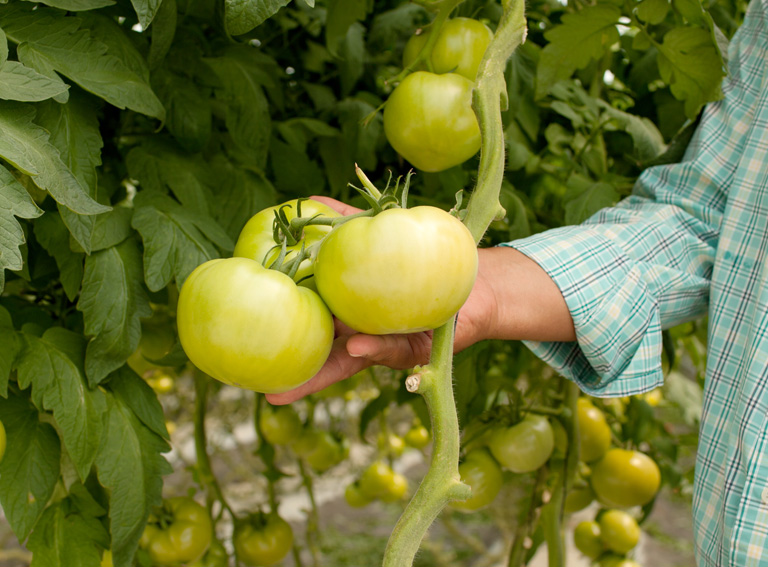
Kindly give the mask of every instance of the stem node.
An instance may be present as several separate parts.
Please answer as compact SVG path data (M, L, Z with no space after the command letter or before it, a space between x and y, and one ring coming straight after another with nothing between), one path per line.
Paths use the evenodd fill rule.
M418 373L407 377L405 382L406 388L410 393L417 393L419 389L421 382L421 375L422 374Z

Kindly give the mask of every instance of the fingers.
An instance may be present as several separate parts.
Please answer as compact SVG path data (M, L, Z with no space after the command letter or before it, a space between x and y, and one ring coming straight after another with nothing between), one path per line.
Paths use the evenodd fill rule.
M397 369L407 369L420 364L428 363L431 346L431 335L427 333L415 333L411 334L374 336L370 335L357 334L350 337L347 342L347 350L350 356L356 358L364 358L375 364Z
M327 196L312 196L311 199L322 203L332 208L343 216L347 216L361 211L362 210Z

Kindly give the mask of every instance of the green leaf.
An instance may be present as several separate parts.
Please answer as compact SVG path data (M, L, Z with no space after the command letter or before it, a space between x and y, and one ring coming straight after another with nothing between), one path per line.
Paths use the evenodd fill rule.
M667 149L662 135L652 121L644 117L637 116L620 110L603 101L599 100L603 113L611 117L619 128L627 132L632 138L634 145L635 155L640 162L648 161L662 154Z
M14 328L10 313L0 305L0 336L2 336L2 341L0 341L0 397L8 397L8 385L10 374L21 346L20 341Z
M323 193L325 184L324 175L317 162L311 160L306 153L298 151L279 140L275 139L271 144L270 156L275 178L275 185L282 193L307 197L311 195Z
M111 6L116 3L112 0L43 0L42 3L52 7L67 11L75 12L98 9L104 7ZM35 0L26 0L29 1L37 1Z
M212 112L210 98L192 79L165 69L160 69L152 75L152 84L167 111L167 117L166 126L173 137L184 149L190 152L196 152L202 150L210 139L212 127Z
M31 176L36 185L49 192L54 199L74 211L84 214L95 214L108 211L109 207L99 204L90 197L87 189L73 174L62 160L59 151L50 143L48 131L32 123L35 111L33 107L21 103L0 101L0 130L3 134L0 138L0 155L22 172Z
M543 98L554 84L562 80L568 79L576 70L585 68L591 60L603 57L606 51L620 39L617 27L622 12L615 6L607 4L599 4L585 8L579 12L563 15L562 23L544 34L549 43L542 51L539 62L536 92L536 98Z
M77 509L69 498L53 504L45 511L29 539L28 548L33 554L30 567L93 567L101 563L102 550L109 547L109 534L100 520Z
M0 65L3 65L7 60L9 53L7 38L4 31L0 28Z
M665 20L670 8L669 0L643 0L637 5L636 14L639 19L653 25L657 25L661 23Z
M112 540L111 547L115 567L129 567L131 563L152 508L161 502L162 475L172 472L172 468L161 454L170 450L167 442L143 425L131 409L120 396L109 393L107 397L107 410L103 440L96 459L98 480L113 496L110 500L109 521Z
M163 289L174 277L179 288L190 273L199 265L206 261L220 256L218 251L205 235L206 227L213 221L187 210L167 196L142 192L135 199L136 207L131 225L141 234L144 245L144 275L147 286L152 291Z
M23 64L15 61L6 61L0 68L0 99L30 102L42 101L63 94L68 90L69 86L60 79L50 78Z
M690 119L695 118L704 104L722 98L721 81L725 74L722 60L710 33L700 28L674 28L665 35L662 45L656 45L659 50L658 63L660 73L663 80L668 83L674 96L685 103L685 114Z
M143 29L147 29L152 22L161 5L162 0L131 0L133 6L139 20L139 22Z
M150 69L156 69L161 63L172 46L177 24L177 5L176 0L163 0L156 14L152 28L150 49L148 57L148 61Z
M110 375L108 384L110 389L129 407L140 421L153 432L164 439L169 440L164 411L153 389L137 374L129 366L125 365Z
M166 112L150 87L147 78L136 71L135 60L127 57L125 51L113 52L109 48L119 43L125 46L124 38L113 37L108 45L94 38L78 17L66 16L52 9L40 8L33 12L14 5L0 6L0 24L11 41L19 44L18 51L20 60L44 74L49 67L68 77L83 88L121 109L127 108L162 120ZM120 29L115 25L114 30Z
M604 182L594 182L587 178L574 174L568 181L568 190L563 198L565 213L565 223L569 225L581 223L601 209L615 204L620 197L617 191L611 184Z
M224 5L224 10L225 26L228 32L233 35L238 35L245 34L261 24L276 13L281 8L289 4L291 0L225 0Z
M0 412L7 436L6 454L0 464L0 504L11 527L19 540L24 541L38 520L53 492L60 475L61 446L56 431L51 424L39 422L37 411L23 398L12 396L7 399L0 398Z
M364 20L368 12L368 0L329 0L327 10L328 12L326 20L326 45L330 53L337 58L341 57L340 50L340 44L347 36L348 30L355 22Z
M275 203L275 190L273 186L265 176L243 169L219 154L212 159L210 166L212 175L219 181L214 191L211 211L214 218L233 240L236 240L245 224L254 214Z
M104 395L99 389L89 390L77 360L82 357L83 337L65 329L55 327L46 331L41 338L23 334L23 347L16 364L19 384L23 388L31 383L33 399L38 407L52 412L65 446L81 480L86 480L100 444L103 427L102 418L105 411Z
M126 240L117 246L97 252L86 258L82 289L77 307L83 314L85 334L91 337L87 347L85 368L89 383L93 386L99 383L110 373L120 367L137 348L141 334L140 318L149 317L152 313L147 295L143 287L143 276L141 255L133 240Z
M271 122L269 105L262 86L268 84L271 80L261 67L247 58L247 51L233 49L228 55L205 60L215 71L223 87L216 91L217 98L226 105L225 121L227 129L235 143L247 154L251 155L255 166L264 169L271 131Z
M339 48L339 55L343 61L339 64L341 76L342 95L346 96L351 93L358 80L362 77L364 69L364 62L366 53L364 36L366 29L361 23L355 23L350 26L346 35L341 42Z
M34 231L36 239L42 246L55 260L60 272L60 280L66 294L70 301L74 301L79 291L82 280L85 254L71 251L69 233L60 216L53 211L49 211L34 223Z
M131 221L133 213L133 209L129 207L118 205L113 208L110 212L95 216L95 223L91 237L91 250L95 252L101 250L116 246L131 236L133 233L131 226Z
M4 287L4 270L18 271L22 269L23 263L22 257L19 247L26 242L24 231L16 218L35 218L41 215L42 211L36 205L26 190L13 176L6 168L0 165L0 293Z

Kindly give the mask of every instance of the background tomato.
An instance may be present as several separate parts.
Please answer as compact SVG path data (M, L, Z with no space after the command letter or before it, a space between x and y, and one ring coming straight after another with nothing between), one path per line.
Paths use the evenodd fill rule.
M262 407L259 414L259 427L262 434L268 443L275 445L287 445L295 442L301 433L302 427L301 419L295 409L291 405L279 406L272 406L267 404Z
M427 428L420 424L415 424L405 433L404 440L407 445L417 449L421 449L425 447L430 443L431 437Z
M237 528L233 540L238 559L248 565L256 567L272 565L281 561L291 550L293 543L293 531L290 525L274 512L268 516L264 524L251 523L245 524Z
M477 250L471 233L459 220L442 210L434 207L421 206L410 209L389 209L373 217L356 218L339 226L324 240L316 261L315 276L318 292L336 317L355 330L370 334L407 333L433 329L446 322L463 305L472 289L477 271Z
M210 260L194 270L183 285L179 298L177 319L181 343L190 359L199 369L222 382L258 392L275 393L290 390L309 380L322 366L330 351L334 334L333 320L328 310L314 291L298 286L285 274L264 268L256 261L244 258Z
M477 20L469 18L458 17L445 21L441 28L430 57L433 72L439 74L452 72L463 76L474 82L482 58L493 37L493 32L484 24ZM403 66L408 67L412 61L416 58L431 34L432 30L428 27L421 34L412 36L406 44L403 55Z
M641 530L635 519L627 513L621 510L608 510L601 514L598 520L600 527L601 538L606 548L617 553L622 554L626 553L633 549L638 544Z
M165 500L161 509L152 516L141 537L140 546L145 549L154 563L161 566L172 566L195 561L201 558L208 549L212 539L212 523L207 510L189 497L177 497Z
M360 489L364 496L371 500L385 498L388 494L395 493L402 488L402 481L394 479L396 474L389 465L382 461L375 461L368 466L362 474L359 481Z
M594 492L590 486L586 485L587 486L572 489L568 493L565 499L564 507L564 511L567 515L583 509L593 502L595 496Z
M354 482L347 485L344 494L345 500L350 507L357 508L361 508L366 506L373 501L367 495L363 493L358 482Z
M450 503L452 507L461 511L472 512L479 510L489 505L496 497L501 489L503 482L503 474L499 465L486 449L480 448L469 452L466 456L464 461L459 465L459 471L462 481L471 487L471 497L464 501L456 501Z
M661 479L659 468L653 460L642 452L615 448L608 451L605 456L592 466L591 484L599 500L607 506L616 507L629 507L643 505L651 501L659 490Z
M602 411L591 403L587 398L582 397L578 399L577 411L579 447L581 460L588 463L600 459L610 449L611 439L611 430Z
M280 253L279 245L275 242L273 234L273 224L275 220L275 212L281 208L289 221L297 217L298 209L298 200L294 199L279 205L264 209L252 217L243 228L236 243L233 255L237 257L245 257L255 260L263 265L268 266L277 259ZM307 248L321 241L331 230L331 226L319 225L310 225L304 228L302 239L296 244L287 247L286 261L291 260L301 249L303 245ZM301 213L302 219L318 215L335 218L341 215L325 204L312 200L302 200L301 205ZM298 282L312 275L314 259L317 249L303 262L293 279Z
M594 521L581 521L574 529L573 537L575 547L586 556L594 560L603 553L604 549L601 537L600 525Z
M395 150L418 169L429 172L441 171L460 164L472 157L480 148L480 128L471 106L474 83L467 78L453 73L440 75L418 71L407 76L395 89L387 101L383 116L385 136Z
M488 446L496 460L505 468L517 473L524 473L536 470L547 462L554 448L554 436L552 428L547 418L533 414L527 414L520 422L510 427L502 427L493 431L488 440Z

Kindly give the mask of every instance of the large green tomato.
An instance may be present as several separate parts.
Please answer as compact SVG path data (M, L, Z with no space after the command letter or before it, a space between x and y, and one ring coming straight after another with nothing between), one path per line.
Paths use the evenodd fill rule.
M6 448L7 439L5 429L1 421L0 424L0 462L2 462Z
M454 72L474 82L482 58L493 37L493 33L489 28L479 21L469 18L459 17L445 21L439 32L430 57L433 72L439 74ZM431 28L426 28L422 34L412 36L406 44L403 55L403 66L408 67L416 58L431 34Z
M251 258L268 267L273 262L277 259L281 251L274 239L273 232L273 224L275 220L275 212L282 207L289 221L297 217L298 209L298 200L292 200L280 205L267 208L254 215L246 224L239 235L234 251L234 256ZM307 249L312 245L320 242L331 230L331 226L321 225L308 225L303 232L303 237L297 244L287 247L286 261L291 260L301 249L303 244ZM320 215L324 217L337 217L341 215L325 204L311 200L304 200L301 204L301 217L306 218ZM303 261L293 279L298 282L312 275L314 258L316 250L308 258Z
M596 407L586 398L580 397L578 401L577 409L578 435L581 460L588 463L600 459L610 449L611 439L611 431L604 414L600 409Z
M659 490L661 479L660 471L655 461L643 453L638 451L614 448L608 451L602 459L593 465L590 481L593 489L600 502L611 507L626 507L641 506L651 501Z
M161 566L174 566L199 560L208 549L212 539L212 523L207 510L189 497L177 497L165 500L162 509L151 516L140 540L140 546L147 551L154 564Z
M406 77L393 91L386 103L383 116L385 134L392 147L411 164L422 171L431 172L441 171L463 163L477 153L480 148L480 131L477 119L471 106L474 83L465 77L454 73L439 75L418 70Z
M446 322L463 304L471 292L477 272L478 261L477 250L471 233L459 220L439 208L421 205L412 209L389 209L373 217L359 217L338 226L323 242L315 264L315 280L318 292L336 317L359 332L375 335L416 332L436 328Z
M554 450L554 436L552 427L547 418L533 414L528 414L520 422L510 427L504 427L494 430L488 440L488 446L496 460L504 467L515 473L526 473L536 470L546 463Z
M297 286L291 278L277 271L265 269L256 261L245 258L209 260L194 270L182 287L178 303L177 321L180 341L189 358L200 370L225 383L264 393L279 393L295 388L314 376L327 359L335 335L332 316L318 295L309 289Z
M488 506L497 496L503 484L503 474L499 465L485 448L470 450L465 459L459 466L460 479L471 488L471 496L467 500L451 502L451 506L456 509L467 512L473 512Z
M264 525L246 524L236 529L233 542L238 559L248 565L256 567L274 565L280 562L291 550L293 543L293 532L291 526L277 514L271 514Z

